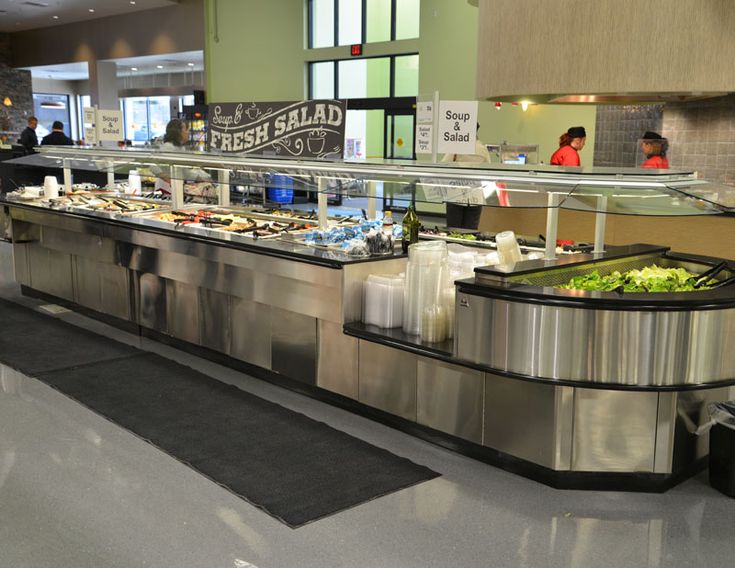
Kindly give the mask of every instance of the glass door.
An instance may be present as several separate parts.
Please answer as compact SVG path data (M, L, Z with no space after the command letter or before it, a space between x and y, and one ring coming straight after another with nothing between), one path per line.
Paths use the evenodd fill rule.
M414 110L394 109L385 110L385 118L384 157L387 159L396 159L415 160L414 136L415 128L415 114Z

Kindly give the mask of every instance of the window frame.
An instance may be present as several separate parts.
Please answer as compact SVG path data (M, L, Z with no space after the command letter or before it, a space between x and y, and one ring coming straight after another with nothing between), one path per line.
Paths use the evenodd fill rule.
M334 35L333 44L317 48L313 46L314 15L313 0L307 0L307 49L321 49L335 47L343 47L339 42L339 0L333 0L334 4L334 23ZM360 44L367 44L367 4L368 0L361 0L361 31ZM391 0L390 5L390 37L388 41L396 41L397 25L396 20L397 4L397 0Z
M355 58L357 57L331 59L308 61L307 74L308 72L307 91L307 96L308 100L312 100L314 91L312 65L322 63L333 63L333 74L334 86L333 99L340 99L339 88L339 61L354 61L374 59L389 59L389 86L388 97L368 97L357 99L346 99L351 101L356 100L379 100L410 99L414 101L418 95L395 97L395 72L396 68L395 61L397 57L415 56L420 57L419 52L407 52L388 55L380 55Z

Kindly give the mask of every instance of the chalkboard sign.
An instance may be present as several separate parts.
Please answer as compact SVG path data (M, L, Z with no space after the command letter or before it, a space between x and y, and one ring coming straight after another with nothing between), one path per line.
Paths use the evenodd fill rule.
M346 112L346 100L312 100L311 101L287 102L214 103L209 105L208 143L211 150L233 153L264 154L303 158L341 158L343 154Z

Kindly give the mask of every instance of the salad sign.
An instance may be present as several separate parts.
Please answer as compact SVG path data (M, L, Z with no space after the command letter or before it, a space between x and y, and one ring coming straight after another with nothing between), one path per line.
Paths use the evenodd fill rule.
M210 149L230 153L271 154L290 157L341 158L344 150L346 100L313 100L296 102L244 103L221 103L209 105L209 118L208 141Z

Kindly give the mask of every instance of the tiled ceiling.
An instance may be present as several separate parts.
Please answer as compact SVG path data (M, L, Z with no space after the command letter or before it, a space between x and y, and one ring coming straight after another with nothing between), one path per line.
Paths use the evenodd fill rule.
M0 32L11 32L42 28L69 23L85 21L105 17L169 6L176 4L180 0L0 0Z

